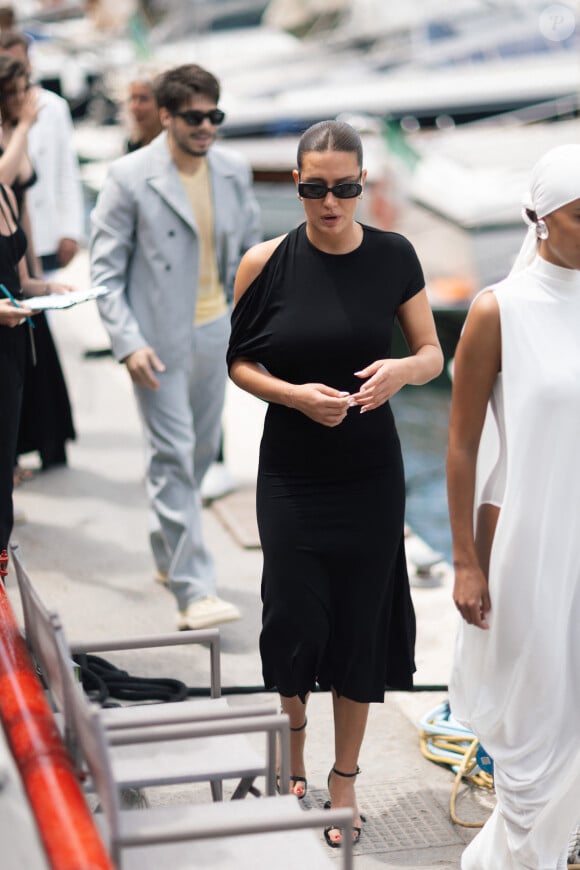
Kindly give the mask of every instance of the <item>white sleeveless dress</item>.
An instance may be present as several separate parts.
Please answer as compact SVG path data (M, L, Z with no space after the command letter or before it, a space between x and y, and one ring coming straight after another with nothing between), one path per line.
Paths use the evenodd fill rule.
M461 870L557 870L572 827L580 822L580 272L554 266L538 257L529 267L493 287L500 310L502 349L502 373L495 388L478 459L478 499L502 505L492 549L489 576L491 604L489 632L460 622L450 683L450 702L454 715L475 733L494 760L497 806L489 821L463 853Z

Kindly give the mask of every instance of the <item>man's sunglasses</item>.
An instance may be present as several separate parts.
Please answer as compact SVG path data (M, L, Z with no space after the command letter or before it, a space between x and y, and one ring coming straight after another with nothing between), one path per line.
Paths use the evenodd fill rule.
M224 121L225 113L221 110L216 108L204 113L200 110L188 110L180 112L174 112L173 115L180 118L189 126L195 127L201 125L205 119L208 119L212 125L219 125Z
M363 189L362 184L356 182L342 183L329 187L323 184L317 183L299 182L298 187L298 192L300 196L306 199L324 199L328 193L332 193L336 198L343 199L348 199L357 197L361 194Z

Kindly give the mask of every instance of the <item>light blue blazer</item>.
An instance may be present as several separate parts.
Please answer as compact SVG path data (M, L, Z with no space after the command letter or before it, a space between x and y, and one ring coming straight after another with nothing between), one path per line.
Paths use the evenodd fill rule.
M199 269L199 250L196 223L186 192L168 148L166 134L162 133L151 144L118 159L112 165L91 216L90 260L92 285L106 285L111 292L98 301L101 317L110 336L114 355L120 361L141 347L150 345L168 368L181 367L189 357L192 344ZM262 239L258 206L253 192L250 168L238 153L214 144L207 153L214 204L215 243L219 274L229 302L232 297L235 274L241 256L249 247Z

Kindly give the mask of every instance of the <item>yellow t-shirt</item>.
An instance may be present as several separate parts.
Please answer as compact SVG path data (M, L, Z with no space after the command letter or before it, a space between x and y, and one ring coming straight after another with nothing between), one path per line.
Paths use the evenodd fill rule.
M197 223L199 246L199 280L195 318L195 326L208 322L221 316L227 312L227 304L223 287L219 277L215 248L214 231L214 217L209 172L207 160L203 159L199 168L193 175L179 174L187 194Z

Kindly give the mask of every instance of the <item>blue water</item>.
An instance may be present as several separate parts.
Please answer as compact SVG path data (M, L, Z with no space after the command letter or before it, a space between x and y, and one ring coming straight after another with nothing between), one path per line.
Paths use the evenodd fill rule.
M448 433L448 420L451 394L449 389L425 386L421 387L406 387L390 401L396 420L402 447L405 468L407 497L406 520L416 533L434 549L442 553L447 560L451 560L451 539L448 518L445 472L445 463Z

